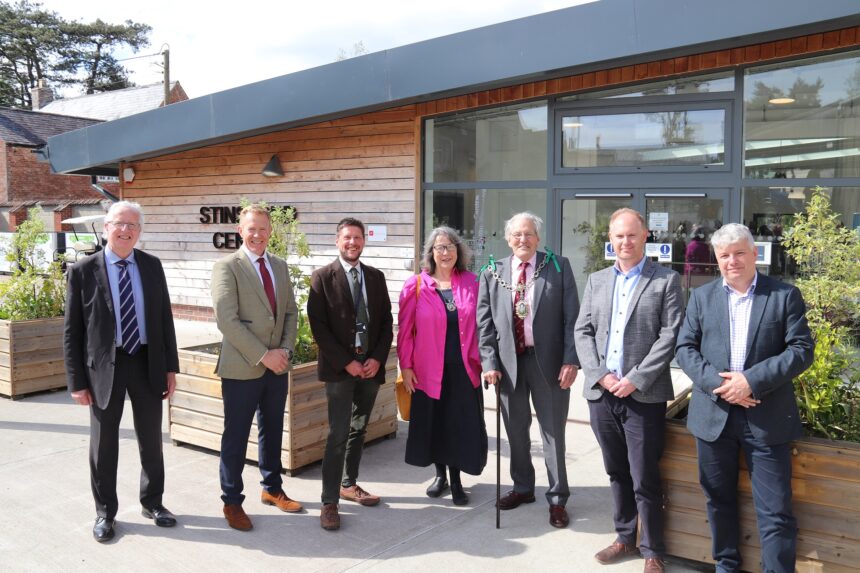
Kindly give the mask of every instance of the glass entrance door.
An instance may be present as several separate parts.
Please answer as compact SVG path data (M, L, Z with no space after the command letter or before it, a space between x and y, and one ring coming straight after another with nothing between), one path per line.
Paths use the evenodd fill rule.
M562 191L560 195L562 220L560 229L561 245L561 254L569 259L574 274L581 299L588 274L611 265L613 261L605 256L609 218L614 211L623 207L634 208L634 193L627 190L618 192Z
M727 217L728 191L719 189L665 191L643 190L644 212L649 229L649 255L655 257L658 262L675 270L682 276L682 284L687 295L690 289L698 287L718 276L719 272L710 242L711 235L722 226Z
M727 218L729 192L725 189L667 190L627 189L607 191L557 190L556 206L561 214L560 237L561 254L569 259L581 297L588 274L613 264L613 254L608 245L608 225L611 214L619 208L628 207L643 213L650 232L645 254L660 264L670 267L681 275L685 294L719 275L710 240L712 234Z

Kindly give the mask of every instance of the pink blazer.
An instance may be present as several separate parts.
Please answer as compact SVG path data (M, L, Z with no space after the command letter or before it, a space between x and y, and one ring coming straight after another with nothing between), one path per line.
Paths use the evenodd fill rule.
M405 282L399 298L397 349L401 369L412 368L417 379L416 387L432 398L439 399L441 392L447 319L445 306L436 291L436 282L424 271L419 275L411 277ZM462 358L467 372L475 389L480 385L481 364L478 348L476 310L479 286L473 273L455 271L452 277L452 289L454 300L457 306ZM417 303L415 294L416 284L419 277L422 282ZM417 326L414 334L412 329Z

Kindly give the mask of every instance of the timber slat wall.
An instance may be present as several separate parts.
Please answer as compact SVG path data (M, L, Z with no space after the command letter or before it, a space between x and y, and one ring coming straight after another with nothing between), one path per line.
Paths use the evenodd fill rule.
M58 318L16 321L0 320L0 395L13 398L40 391L67 387L63 355L63 317Z
M814 439L794 441L794 453L792 465L793 508L798 521L797 570L801 572L856 572L860 558L860 445ZM661 463L667 510L665 524L667 553L700 561L711 562L711 538L704 497L699 485L695 441L682 424L676 421L667 421L666 448ZM747 468L742 457L739 481L741 524L741 551L744 570L759 571L760 545Z
M223 423L223 404L221 396L221 383L214 370L216 360L213 355L180 349L180 372L177 376L176 391L170 400L169 411L170 438L176 442L192 444L219 452ZM327 403L324 384L317 380L315 362L293 367L290 373L289 390L284 416L284 430L281 460L285 469L292 471L322 459L328 433L327 414ZM394 391L394 382L396 378L396 355L393 350L386 365L386 382L380 388L367 430L367 441L396 433L397 412ZM257 425L253 422L246 457L258 462Z
M172 303L184 307L211 307L209 285L212 263L227 252L212 247L212 233L234 231L235 224L199 224L198 207L235 205L242 198L295 205L314 256L301 262L306 274L332 260L337 254L333 244L333 226L344 215L354 215L369 224L387 224L388 241L367 244L364 261L385 271L396 315L396 300L403 282L412 272L419 225L418 193L421 183L421 119L433 115L662 79L685 74L704 73L740 66L860 46L860 28L855 27L735 48L670 58L476 92L274 132L123 165L135 168L135 181L123 184L122 198L139 201L148 215L141 246L163 259ZM272 155L277 153L286 174L282 178L266 178L259 173Z
M412 273L405 264L414 257L415 213L415 108L409 106L252 137L130 164L135 170L134 182L124 184L122 197L142 203L147 217L140 247L162 259L173 304L211 307L209 288L212 263L231 251L215 249L212 244L213 232L235 232L235 224L204 224L199 222L201 206L235 206L242 197L297 207L302 231L307 235L313 256L301 262L305 273L329 263L338 255L334 243L336 222L346 215L355 216L367 224L387 224L387 241L378 243L368 242L362 260L385 271L392 300L396 300L404 280ZM274 178L264 177L260 171L273 154L277 154L286 176Z

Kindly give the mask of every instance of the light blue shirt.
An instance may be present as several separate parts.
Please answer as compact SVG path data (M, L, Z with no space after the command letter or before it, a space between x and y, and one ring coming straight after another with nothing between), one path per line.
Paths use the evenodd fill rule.
M723 280L723 285L728 297L728 301L730 324L730 371L737 372L743 372L746 358L746 350L750 319L755 289L757 284L757 271L750 286L746 293L740 293L736 291Z
M116 346L123 346L121 318L118 310L120 306L119 275L120 269L116 263L122 259L106 245L104 253L114 309L116 326L115 331ZM140 341L141 345L147 344L144 298L143 289L139 268L134 257L134 250L126 259L128 263L127 269L130 274Z
M614 373L620 379L624 377L623 366L623 343L624 331L628 315L629 302L642 274L646 259L643 255L642 260L632 269L626 273L622 272L617 266L613 267L615 278L612 307L610 322L610 332L607 344L606 355L606 365L608 370Z

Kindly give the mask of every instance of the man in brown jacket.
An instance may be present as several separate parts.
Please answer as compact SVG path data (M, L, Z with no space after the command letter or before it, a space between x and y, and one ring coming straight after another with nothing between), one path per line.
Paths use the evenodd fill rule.
M381 271L359 262L365 242L365 230L362 222L353 218L345 218L338 223L336 244L341 256L330 264L313 272L307 308L311 328L319 349L318 376L325 383L328 406L329 433L322 465L323 478L321 525L326 531L340 528L338 501L344 499L368 506L379 504L380 498L367 492L356 483L367 424L380 386L385 380L385 365L393 338L393 323L390 300L384 275Z

